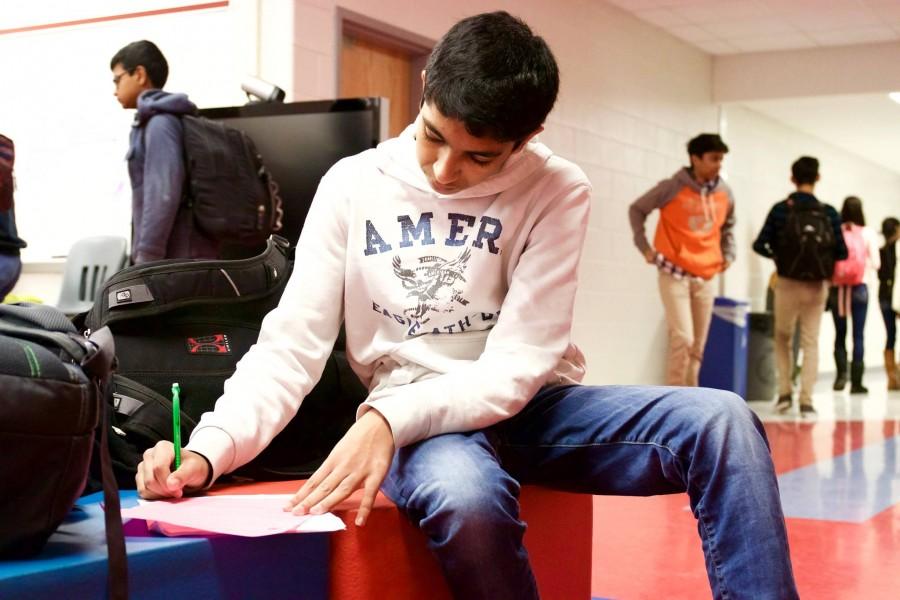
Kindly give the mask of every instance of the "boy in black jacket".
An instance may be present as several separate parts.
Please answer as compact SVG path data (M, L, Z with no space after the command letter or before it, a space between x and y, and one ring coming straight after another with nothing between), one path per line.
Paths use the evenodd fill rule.
M841 223L837 210L821 202L812 194L819 179L819 163L816 158L803 156L793 163L791 180L798 190L772 207L753 246L754 251L761 255L775 260L778 274L775 290L774 314L775 326L775 349L778 378L778 397L775 409L782 414L792 407L792 342L798 322L803 355L801 371L800 415L815 415L811 397L818 369L818 341L820 325L835 261L848 257L840 227Z

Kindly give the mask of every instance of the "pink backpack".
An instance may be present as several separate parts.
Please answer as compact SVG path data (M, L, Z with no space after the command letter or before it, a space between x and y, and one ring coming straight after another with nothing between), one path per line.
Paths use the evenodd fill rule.
M844 223L842 227L843 238L848 250L848 257L835 263L832 281L836 286L854 286L863 283L867 256L866 244L863 234L863 228L853 223Z

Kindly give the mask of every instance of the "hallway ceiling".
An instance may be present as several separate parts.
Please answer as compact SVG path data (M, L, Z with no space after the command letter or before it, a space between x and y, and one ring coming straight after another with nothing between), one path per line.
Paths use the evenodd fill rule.
M900 0L608 0L613 4L689 43L715 55L900 41Z
M804 52L825 48L883 48L885 44L900 44L900 0L607 0L612 4L721 60L730 56L775 52ZM887 92L900 90L900 80L887 84L881 93L829 95L742 101L738 103L785 125L821 139L900 175L900 105L888 99ZM879 68L861 60L860 69Z

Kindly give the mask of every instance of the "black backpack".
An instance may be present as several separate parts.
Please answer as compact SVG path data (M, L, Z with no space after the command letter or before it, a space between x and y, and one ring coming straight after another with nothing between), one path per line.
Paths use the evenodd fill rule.
M283 212L278 187L265 167L252 139L243 132L217 121L191 115L184 115L180 118L183 125L183 147L186 173L185 198L197 228L212 239L228 244L255 246L264 243L269 236L281 230Z
M262 319L277 304L291 271L288 241L273 235L262 255L243 260L165 260L129 267L109 279L83 323L88 330L107 325L116 338L118 369L112 380L110 401L115 410L115 437L110 444L120 486L134 487L134 472L143 451L163 439L172 440L171 385L178 381L180 388L182 439L186 440L203 413L212 410L223 389L224 381L234 372L237 362L257 340ZM292 479L307 476L315 470L354 421L356 408L365 398L367 392L349 366L339 339L318 384L303 401L297 415L260 455L235 473L256 479Z
M0 558L23 558L37 554L73 507L86 484L96 428L109 417L102 398L114 365L114 346L109 330L103 327L88 338L82 336L61 311L46 305L0 305L0 479L3 491L0 495ZM103 452L100 457L104 494L109 562L109 589L111 597L124 598L127 594L126 556L118 498L108 453ZM100 439L100 450L106 449L106 439Z
M775 257L778 273L788 278L807 281L817 281L830 279L834 270L836 242L832 223L822 203L817 201L808 203L796 203L792 198L788 198L786 222L778 235Z

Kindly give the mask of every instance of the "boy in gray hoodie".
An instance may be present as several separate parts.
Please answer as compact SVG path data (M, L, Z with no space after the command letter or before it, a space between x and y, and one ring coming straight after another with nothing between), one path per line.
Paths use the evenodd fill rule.
M197 108L185 94L175 94L162 91L168 76L168 63L158 47L150 41L143 40L129 44L118 51L110 62L116 98L125 109L137 109L131 133L127 158L132 190L132 233L131 262L137 264L168 258L219 258L219 244L199 231L194 224L191 212L183 201L183 187L185 176L182 145L183 131L180 115L196 113Z

